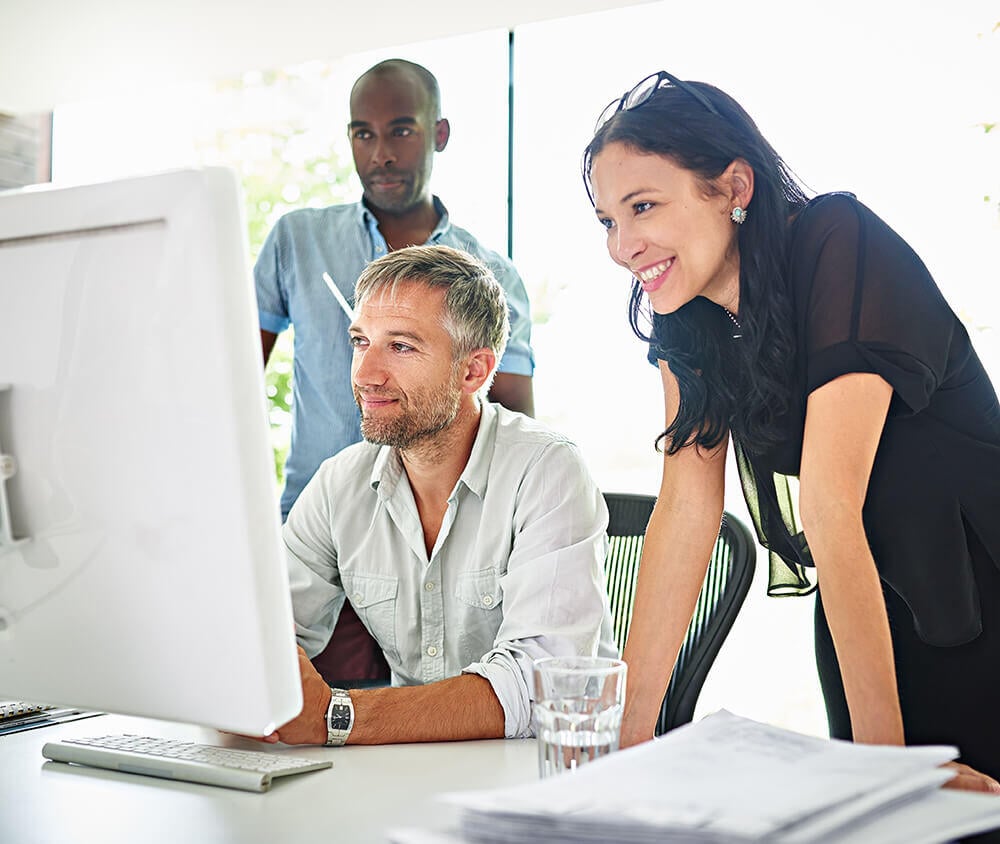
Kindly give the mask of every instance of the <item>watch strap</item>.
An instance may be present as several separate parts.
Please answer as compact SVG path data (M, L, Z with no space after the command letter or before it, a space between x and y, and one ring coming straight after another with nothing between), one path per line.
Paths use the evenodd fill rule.
M350 734L354 720L354 708L349 691L342 689L331 689L331 697L326 714L327 730L327 737L326 746L341 746L345 744Z

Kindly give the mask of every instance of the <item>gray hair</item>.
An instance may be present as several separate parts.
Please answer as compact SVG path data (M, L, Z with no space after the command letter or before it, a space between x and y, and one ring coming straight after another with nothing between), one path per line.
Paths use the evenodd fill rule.
M476 349L489 348L494 352L498 364L503 355L509 337L510 327L506 297L503 289L488 266L478 259L461 250L439 245L408 247L394 251L370 263L362 272L355 286L355 310L359 309L371 297L387 291L394 297L398 284L412 282L446 290L443 324L452 341L453 360L458 363ZM488 389L491 378L484 387Z

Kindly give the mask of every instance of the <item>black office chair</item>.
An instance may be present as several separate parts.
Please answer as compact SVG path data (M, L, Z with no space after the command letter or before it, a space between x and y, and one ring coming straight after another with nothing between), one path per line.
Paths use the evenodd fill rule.
M756 556L756 546L748 528L728 512L723 517L720 531L690 625L684 639L665 695L656 729L656 736L692 720L696 702L708 672L744 601L751 584ZM635 592L635 586L646 527L655 503L654 496L623 493L604 493L609 512L608 532L610 543L606 564L606 579L612 614L615 640L621 650L627 638Z

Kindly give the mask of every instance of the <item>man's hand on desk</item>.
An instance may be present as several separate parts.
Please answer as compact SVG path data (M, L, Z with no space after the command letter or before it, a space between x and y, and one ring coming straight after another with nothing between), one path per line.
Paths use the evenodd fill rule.
M988 776L964 764L957 762L952 762L944 766L953 770L956 776L942 787L956 789L990 793L1000 795L1000 783Z
M303 708L299 715L272 733L263 737L263 741L270 743L303 744L324 745L327 740L326 712L331 698L331 689L317 671L300 645L298 651L299 666L303 693Z
M355 714L348 744L377 744L500 738L505 736L505 713L489 681L477 674L464 674L421 686L352 690L350 694ZM328 737L327 713L332 697L331 689L316 670L300 646L298 652L304 706L297 717L260 740L269 743L326 745Z

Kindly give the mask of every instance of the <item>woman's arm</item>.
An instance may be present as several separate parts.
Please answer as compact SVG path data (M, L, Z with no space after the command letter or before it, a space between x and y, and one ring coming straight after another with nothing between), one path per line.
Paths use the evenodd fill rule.
M646 532L629 635L623 656L629 667L624 720L622 730L623 748L652 738L666 687L696 602L721 524L727 439L711 452L689 445L673 455L664 455L663 475L659 494ZM665 363L660 361L667 425L675 418L679 404L677 381Z
M839 663L855 742L901 745L905 742L897 689L892 647L882 588L863 525L862 513L873 462L887 414L893 388L879 376L871 373L848 373L818 388L808 398L800 475L800 515L816 567L823 603Z
M816 389L808 398L800 477L800 515L816 567L825 611L838 659L855 742L902 745L905 741L895 673L893 649L881 585L862 521L862 510L873 464L892 395L892 387L876 374L851 372ZM994 780L963 764L950 763L956 775L947 786L960 789L1000 793L1000 785Z

